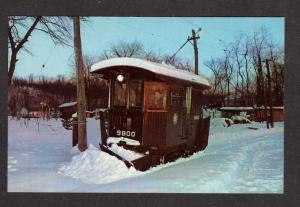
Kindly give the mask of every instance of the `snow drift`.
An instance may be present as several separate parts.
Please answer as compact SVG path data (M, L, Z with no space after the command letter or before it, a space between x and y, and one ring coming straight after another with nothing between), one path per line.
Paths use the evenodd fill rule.
M101 151L97 148L92 145L89 145L88 149L83 152L73 156L71 162L62 166L58 171L61 174L69 176L86 183L102 184L107 183L114 182L114 181L138 175L141 173L132 167L128 169L126 165L121 161L115 157L112 156L106 153Z

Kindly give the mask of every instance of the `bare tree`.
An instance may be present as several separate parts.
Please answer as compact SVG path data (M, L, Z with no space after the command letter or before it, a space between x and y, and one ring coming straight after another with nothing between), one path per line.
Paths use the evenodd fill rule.
M149 61L160 63L164 60L164 56L163 58L162 55L158 53L154 53L156 52L149 50L151 51L144 51L144 58Z
M244 62L246 81L246 95L247 93L246 101L246 105L249 105L250 103L250 82L249 65L249 55L250 41L248 37L247 36L244 43L244 47L243 54Z
M282 105L283 103L283 85L284 79L283 75L284 63L284 53L282 48L276 47L271 41L269 44L269 52L268 56L270 57L271 75L272 73L271 79L273 87L272 92L274 92L275 98L275 104L278 105Z
M255 68L257 73L256 78L257 82L256 83L257 90L256 91L257 95L256 100L257 98L257 104L259 105L263 105L265 97L264 82L263 61L266 57L265 56L265 49L267 48L268 40L268 35L267 31L265 27L261 27L259 31L258 32L254 32L253 36L252 49L252 55Z
M110 52L112 57L138 57L142 55L143 51L143 45L140 43L136 41L130 43L121 41L117 44L113 44L112 43Z
M237 104L237 99L243 100L244 98L244 77L242 69L243 59L241 56L241 48L242 36L239 36L237 40L233 44L232 49L234 57L233 58L236 63L236 76L235 95L235 100ZM240 83L239 79L240 77L241 81ZM238 97L239 93L241 95Z
M264 80L266 77L263 60L268 59L270 64L272 92L274 95L274 103L278 105L283 105L283 81L284 59L284 53L282 48L272 42L266 28L263 27L253 33L254 34L242 34L241 36L237 36L235 40L227 46L224 57L218 58L213 58L209 61L205 62L205 66L209 68L214 73L210 79L212 87L209 95L212 97L218 95L224 99L226 95L229 99L233 98L232 93L235 99L235 104L239 105L243 104L252 106L257 105L259 106L266 105L266 97L264 91L266 87L266 83ZM223 104L226 100L222 100Z
M225 77L224 64L224 60L220 59L213 59L213 57L210 61L206 61L204 64L213 72L213 77L211 78L212 84L209 95L211 96L211 99L215 99L215 97L221 97L222 106L223 104L224 106L225 89L224 91L225 85ZM213 100L209 101L213 104L216 104L217 100L211 101Z
M18 53L22 50L29 52L31 51L26 47L30 37L34 31L39 31L47 35L52 39L55 44L69 45L69 41L71 36L70 29L71 24L68 17L49 17L37 16L33 17L21 16L9 16L8 19L9 24L8 25L8 45L10 56L8 71L8 85L10 86L15 69L17 61L18 61L17 57Z
M100 55L99 60L105 60L110 58L113 56L108 52L110 51L104 50L102 54Z
M224 66L225 76L226 86L227 92L227 96L228 100L227 104L229 104L230 94L230 87L232 76L233 70L233 66L230 60L231 51L226 49L224 50L225 54Z

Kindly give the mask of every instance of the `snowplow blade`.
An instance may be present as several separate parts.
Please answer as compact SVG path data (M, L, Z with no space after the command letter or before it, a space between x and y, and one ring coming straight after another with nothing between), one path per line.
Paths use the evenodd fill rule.
M101 144L99 144L100 146L101 151L103 151L115 157L124 162L127 167L129 168L134 165L129 161L125 159L119 155L112 151L106 146Z
M160 164L160 159L159 155L146 155L137 159L130 161L127 160L121 156L111 150L107 146L100 144L100 148L102 151L107 153L117 158L123 162L129 168L133 166L136 170L143 171L145 171L149 169L151 167Z
M136 159L132 161L134 168L140 171L145 171L149 169L149 168L160 164L160 156L158 155L150 155L150 154L143 157Z

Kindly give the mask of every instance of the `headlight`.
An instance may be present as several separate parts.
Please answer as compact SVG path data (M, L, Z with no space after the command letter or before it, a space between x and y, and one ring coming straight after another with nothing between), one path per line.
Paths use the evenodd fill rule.
M120 73L117 77L117 81L122 82L124 81L124 76L121 74Z

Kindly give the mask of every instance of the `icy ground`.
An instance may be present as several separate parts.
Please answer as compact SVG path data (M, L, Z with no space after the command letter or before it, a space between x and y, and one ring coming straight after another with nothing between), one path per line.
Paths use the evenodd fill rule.
M71 148L71 132L63 128L60 120L52 119L48 121L42 120L37 121L13 120L9 117L8 122L8 192L15 192L150 192L172 192L219 193L283 193L283 134L284 126L283 122L276 123L274 129L267 130L264 124L255 123L225 127L219 120L212 123L210 132L209 143L205 151L197 153L187 159L180 159L175 162L155 167L146 172L139 172L132 168L128 170L123 163L116 159L97 149L100 135L99 130L99 120L88 119L88 139L89 149L80 154L75 148ZM250 126L260 128L256 130L247 128Z

